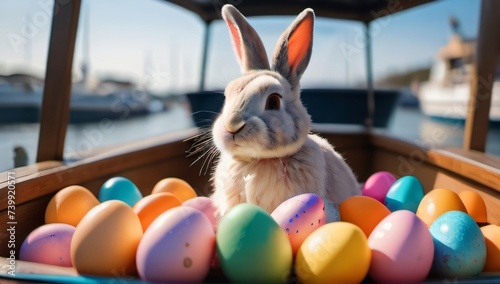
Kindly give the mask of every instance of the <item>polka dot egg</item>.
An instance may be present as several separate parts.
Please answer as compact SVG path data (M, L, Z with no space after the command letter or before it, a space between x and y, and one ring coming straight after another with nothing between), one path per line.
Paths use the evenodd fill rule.
M323 199L319 196L315 194L310 194L308 193L295 196L285 201L270 214L273 218L287 234L292 246L293 255L295 255L306 237L319 227L326 223L325 204Z

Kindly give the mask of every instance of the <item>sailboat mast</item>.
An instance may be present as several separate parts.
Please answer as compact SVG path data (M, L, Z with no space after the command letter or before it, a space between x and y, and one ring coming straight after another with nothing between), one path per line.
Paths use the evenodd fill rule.
M84 1L83 14L84 12L83 19L83 40L82 38L83 43L82 45L83 49L83 53L81 67L82 74L83 78L82 79L84 86L88 87L88 77L90 57L90 46L89 42L90 42L89 36L90 24L90 1L86 0L88 1Z

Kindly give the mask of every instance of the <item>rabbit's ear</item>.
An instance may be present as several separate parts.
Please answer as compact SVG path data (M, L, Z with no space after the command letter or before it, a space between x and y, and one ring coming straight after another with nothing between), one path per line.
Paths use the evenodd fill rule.
M308 8L298 15L297 17L288 28L281 36L278 42L273 59L273 70L279 73L288 80L294 89L299 85L299 81L309 62L312 50L314 18L314 13L312 9Z
M245 73L250 70L266 69L270 70L269 63L264 46L258 34L239 11L234 6L227 4L222 7L222 16L228 25L232 42L242 73Z

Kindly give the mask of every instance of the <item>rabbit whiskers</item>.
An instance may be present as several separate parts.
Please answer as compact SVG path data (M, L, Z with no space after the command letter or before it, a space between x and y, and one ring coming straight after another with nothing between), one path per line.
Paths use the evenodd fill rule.
M207 128L205 129L201 129L201 133L184 140L184 142L194 140L194 142L188 150L186 151L187 155L186 157L191 157L195 155L199 155L193 163L191 163L191 166L197 162L203 159L202 165L200 169L199 175L206 175L211 165L214 160L219 154L220 152L213 142L211 128Z

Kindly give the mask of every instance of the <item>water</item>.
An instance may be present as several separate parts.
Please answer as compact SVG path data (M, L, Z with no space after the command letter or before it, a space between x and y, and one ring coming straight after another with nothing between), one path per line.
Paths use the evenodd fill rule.
M195 126L190 116L189 109L181 105L175 105L168 111L140 117L132 117L122 121L102 121L98 123L93 123L68 126L65 153L76 153L77 157L90 154L94 148L126 143L169 132L187 129ZM412 142L420 142L429 147L438 147L443 145L461 147L464 128L463 124L437 121L424 116L418 109L398 107L388 127L389 132ZM25 124L0 125L0 171L5 171L14 168L14 157L13 150L15 146L21 146L26 149L29 163L35 163L38 140L39 123ZM500 156L500 127L490 129L488 136L487 152Z
M435 147L447 146L462 147L464 131L464 123L457 121L442 121L430 118L426 116L417 108L410 108L398 107L395 112L388 127L388 131L412 142L418 142L432 148ZM500 125L490 126L487 138L486 151L488 153L500 156Z
M187 129L194 127L189 111L184 105L178 104L174 104L168 111L156 113L145 116L130 117L123 120L104 120L95 123L75 124L70 124L67 130L65 146L65 156L70 153L78 157L82 157L88 155L95 149L112 145L122 144L162 134L169 132ZM0 125L0 172L14 168L14 153L13 149L17 146L21 146L26 150L28 157L28 164L35 163L38 144L39 123L20 123L18 124L8 124Z

